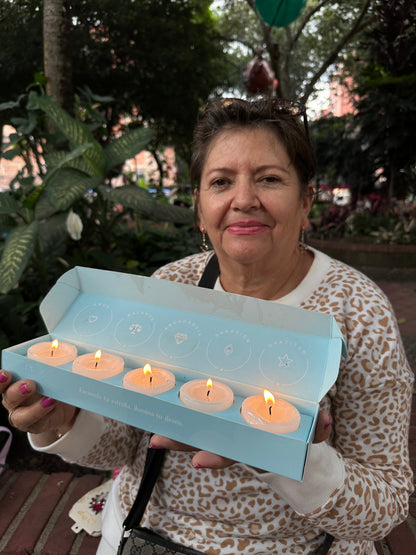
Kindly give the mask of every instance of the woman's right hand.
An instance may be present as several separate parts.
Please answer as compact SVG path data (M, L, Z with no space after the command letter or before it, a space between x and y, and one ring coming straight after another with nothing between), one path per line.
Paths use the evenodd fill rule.
M9 414L9 423L22 431L37 434L48 432L54 432L55 435L62 435L71 429L79 411L76 407L54 400L37 393L36 388L36 383L32 380L22 380L12 383L12 378L10 373L4 370L0 370L0 392L2 395L2 403Z

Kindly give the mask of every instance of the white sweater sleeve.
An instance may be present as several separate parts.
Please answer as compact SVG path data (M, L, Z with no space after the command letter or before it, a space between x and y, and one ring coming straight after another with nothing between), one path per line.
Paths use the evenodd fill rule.
M49 433L35 434L28 433L28 437L30 444L35 450L47 453L58 454L67 461L74 461L88 454L91 447L104 432L105 428L104 417L100 415L81 409L78 415L71 430L58 439Z
M262 473L252 469L258 478L268 483L272 489L290 505L298 514L305 515L312 512L321 507L337 492L343 487L345 476L345 470L342 458L337 454L336 450L323 441L322 443L311 445L302 482L272 473Z

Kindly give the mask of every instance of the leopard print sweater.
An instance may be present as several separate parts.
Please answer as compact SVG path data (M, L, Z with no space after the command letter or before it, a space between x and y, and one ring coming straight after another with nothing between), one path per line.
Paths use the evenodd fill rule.
M211 555L244 554L275 554L304 555L313 551L323 540L323 530L336 537L330 555L367 555L375 553L373 541L383 538L407 516L409 494L412 490L412 477L408 452L408 433L413 377L405 356L397 324L388 300L374 283L356 270L336 260L329 259L326 274L299 304L302 308L331 314L337 321L347 345L348 356L342 361L337 381L320 405L330 411L333 418L333 434L329 442L335 449L345 469L344 483L332 493L324 505L307 514L297 512L262 479L243 464L236 463L223 470L195 469L191 466L192 453L169 452L144 518L144 524L178 542ZM136 429L115 421L104 419L104 431L86 455L78 463L91 466L106 468L124 465L119 478L119 499L122 516L126 515L135 497L144 462L148 435ZM154 277L196 286L210 254L202 253L170 264L157 271Z

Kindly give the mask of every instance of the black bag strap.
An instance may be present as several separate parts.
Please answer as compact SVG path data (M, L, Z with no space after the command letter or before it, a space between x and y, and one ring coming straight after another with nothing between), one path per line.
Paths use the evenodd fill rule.
M216 254L214 253L208 261L203 273L198 284L198 287L208 288L209 289L213 289L216 281L220 273L218 261Z
M152 493L154 486L164 461L165 453L166 449L154 449L148 448L146 458L144 469L138 492L135 500L131 508L129 513L124 521L123 526L125 530L131 530L134 526L139 525L141 521L148 502Z
M129 513L124 521L123 525L125 530L129 530L140 523L151 495L158 476L163 465L166 449L154 449L148 448L142 478L139 487L138 493ZM213 288L219 273L219 266L215 253L209 260L197 286L207 288Z

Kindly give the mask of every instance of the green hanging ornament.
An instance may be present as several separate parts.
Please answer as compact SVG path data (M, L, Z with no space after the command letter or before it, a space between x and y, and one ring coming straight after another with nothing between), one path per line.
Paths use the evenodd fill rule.
M276 27L284 27L288 25L299 16L306 3L306 0L256 0L256 7L261 17L268 25Z

